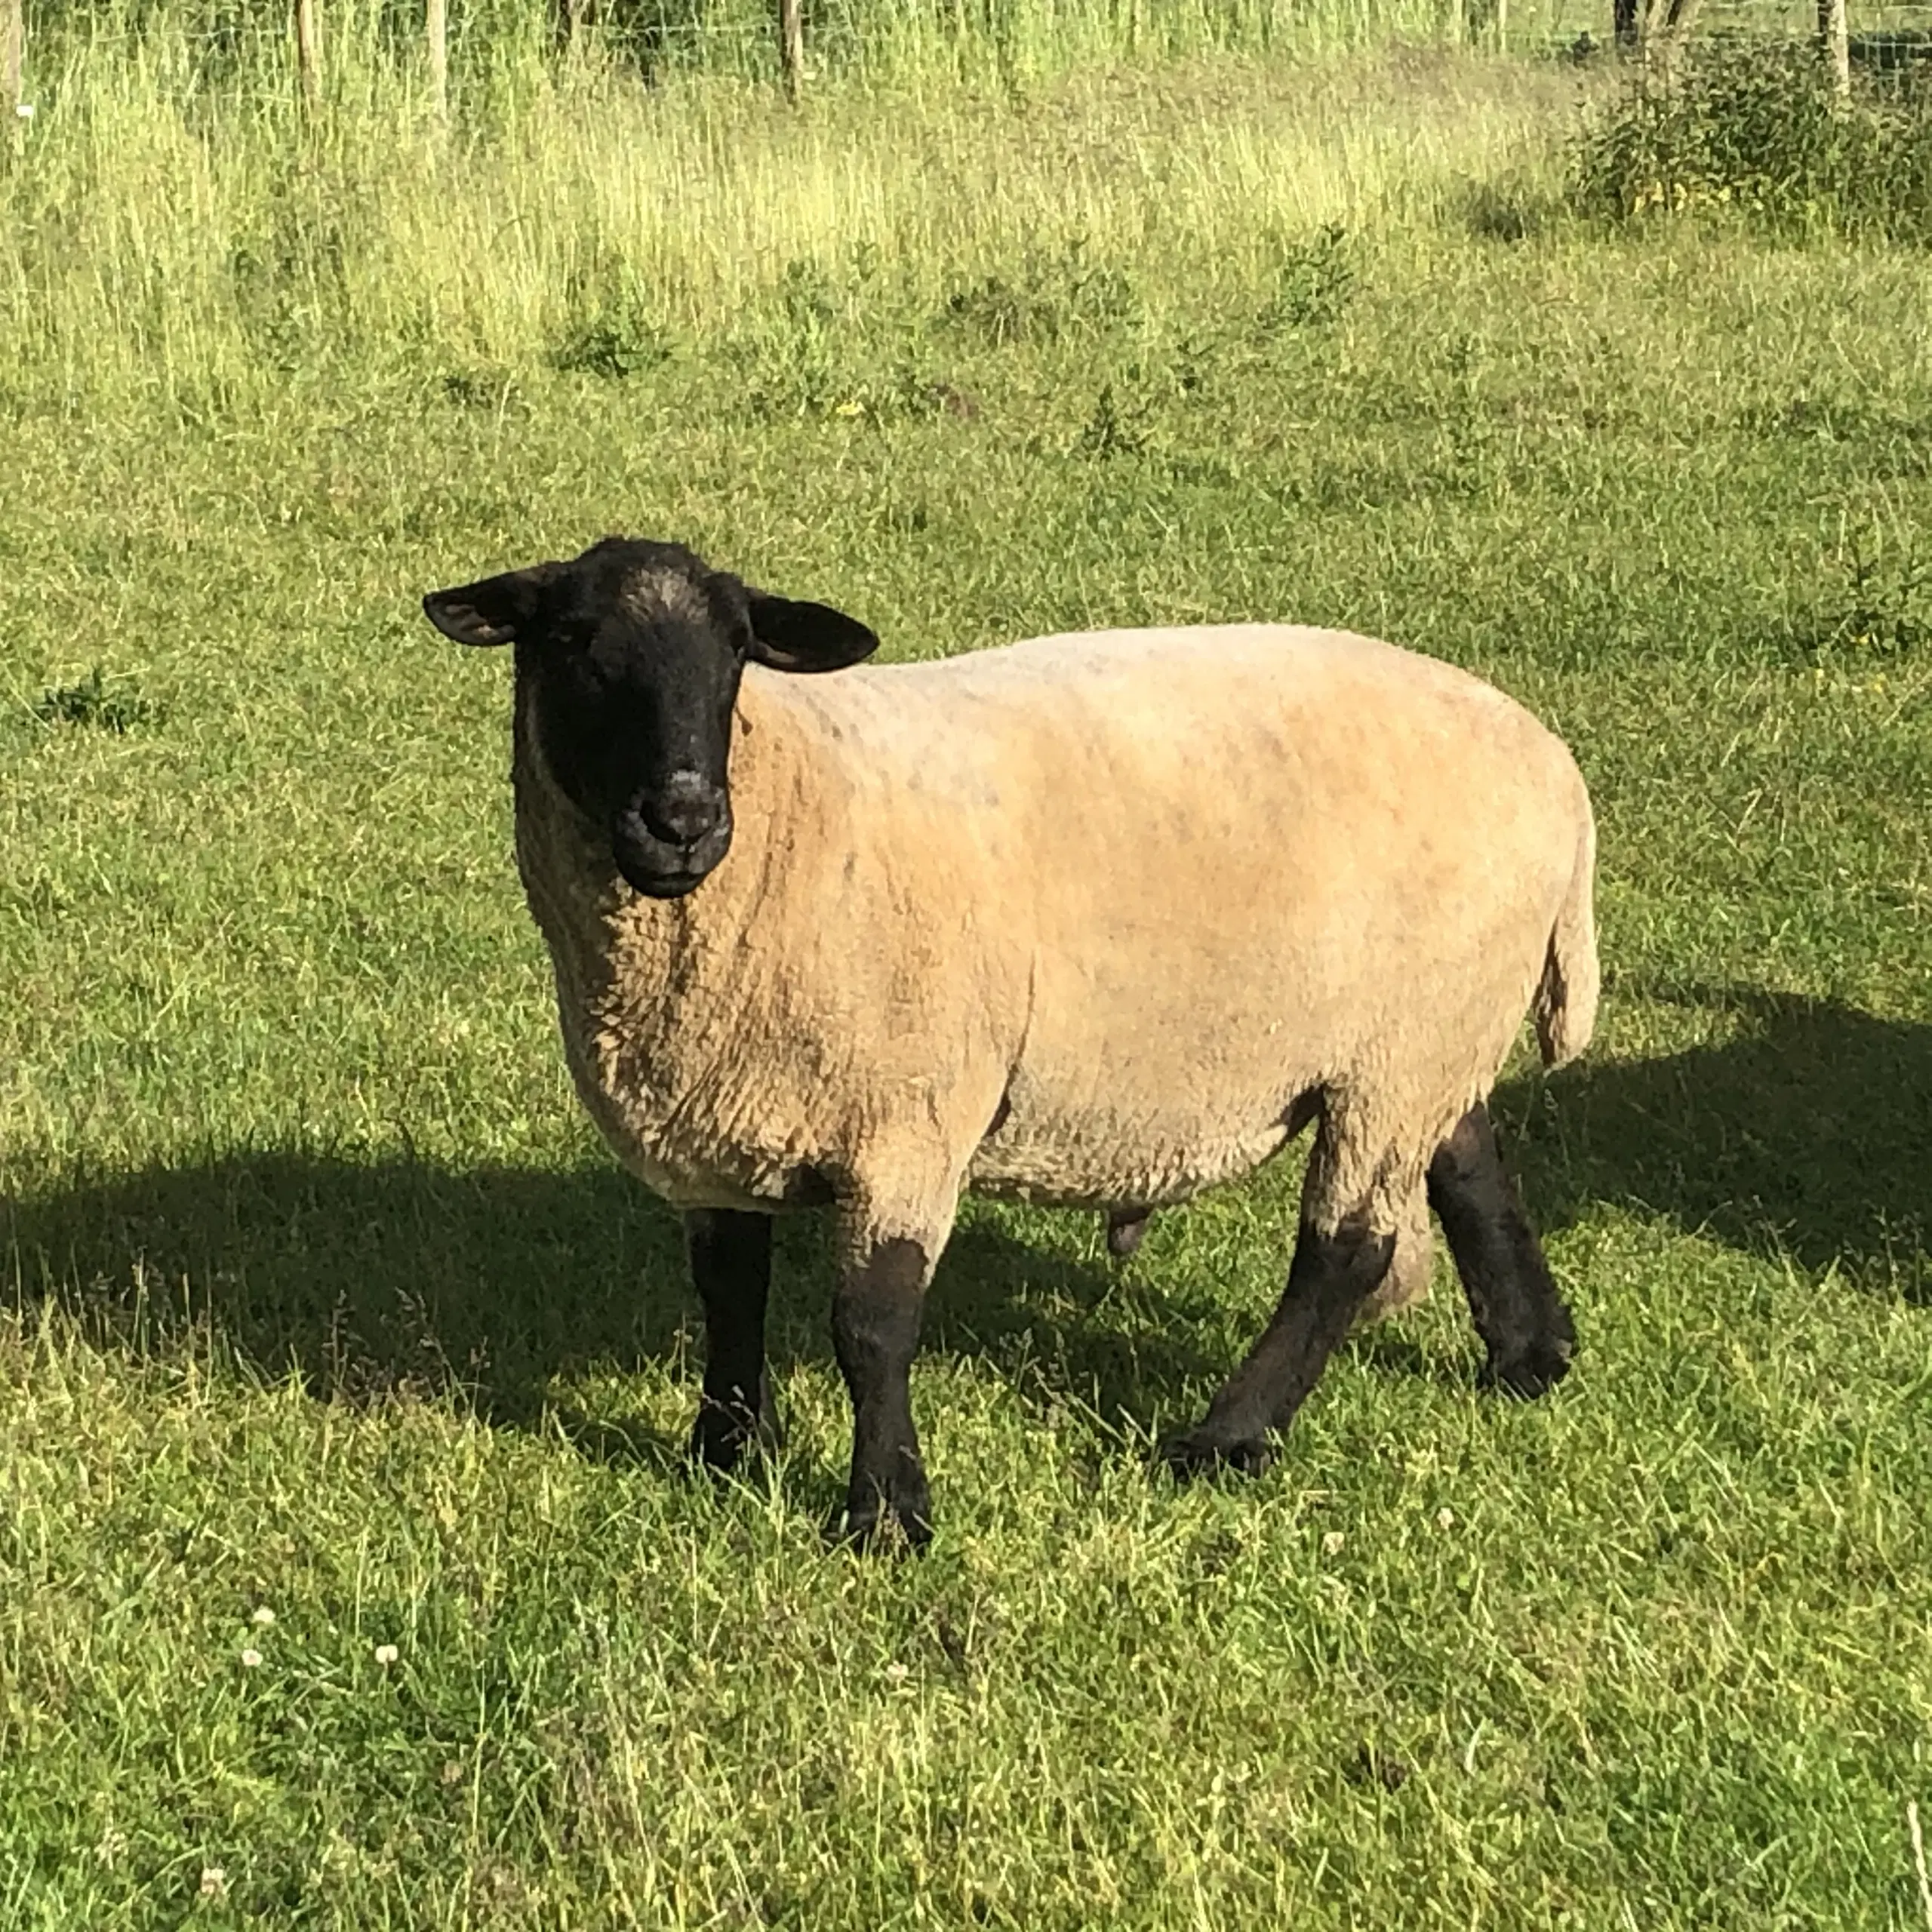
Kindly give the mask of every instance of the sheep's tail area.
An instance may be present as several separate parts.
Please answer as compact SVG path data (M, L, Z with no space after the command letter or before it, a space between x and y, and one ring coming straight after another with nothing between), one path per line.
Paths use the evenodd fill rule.
M1543 1060L1546 1066L1558 1067L1580 1055L1590 1042L1601 988L1592 908L1596 836L1593 817L1586 796L1571 880L1549 938L1543 972L1534 998L1534 1020Z

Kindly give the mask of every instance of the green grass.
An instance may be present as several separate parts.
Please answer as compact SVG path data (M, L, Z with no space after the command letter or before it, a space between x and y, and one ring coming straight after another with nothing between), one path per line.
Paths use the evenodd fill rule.
M44 212L0 235L0 1924L148 1926L1920 1927L1904 1807L1932 1808L1932 1300L1925 1225L1932 1156L1932 665L1924 657L1932 387L1919 254L1768 244L1727 220L1604 236L1552 212L1567 81L1414 57L1318 70L1210 63L1004 94L837 93L799 122L758 97L694 88L626 125L700 168L691 216L629 214L610 282L571 282L566 223L628 192L617 134L558 117L541 143L460 145L412 199L366 142L368 247L303 227L251 285L220 238L346 177L269 178L266 134L206 145L226 201L144 189L172 134L143 107L79 251L57 226L85 157L47 151L5 190ZM1073 624L1277 615L1359 626L1481 669L1566 733L1598 801L1607 1002L1591 1059L1551 1080L1513 1069L1500 1112L1583 1339L1577 1372L1546 1404L1484 1399L1457 1290L1344 1350L1264 1479L1177 1490L1150 1466L1152 1438L1200 1406L1272 1303L1293 1223L1294 1164L1157 1220L1133 1266L1110 1269L1092 1218L972 1207L940 1275L915 1392L941 1523L925 1561L866 1562L823 1546L847 1444L820 1227L786 1224L774 1345L792 1447L773 1472L719 1495L681 1472L698 1342L670 1217L614 1170L571 1099L509 853L506 665L441 642L415 612L421 592L617 530L677 537L783 592L843 602L911 656ZM501 277L480 256L490 206L518 218Z
M799 113L728 75L672 78L648 93L622 70L595 64L536 72L497 114L441 129L386 67L371 69L369 96L316 121L250 103L202 104L150 67L97 56L77 60L69 93L38 119L23 162L0 174L0 395L43 409L168 403L224 417L280 404L290 380L318 376L359 392L379 374L454 381L485 404L535 365L632 368L726 340L743 358L824 352L857 308L885 330L902 363L931 310L992 274L1029 278L1043 310L1073 294L1076 262L1137 263L1140 303L1212 312L1215 289L1250 288L1318 224L1419 216L1533 152L1550 107L1575 89L1555 71L1494 69L1466 57L1259 68L1226 60L1078 74L1042 97L934 80L904 92L828 85ZM827 300L830 278L848 285L844 307Z

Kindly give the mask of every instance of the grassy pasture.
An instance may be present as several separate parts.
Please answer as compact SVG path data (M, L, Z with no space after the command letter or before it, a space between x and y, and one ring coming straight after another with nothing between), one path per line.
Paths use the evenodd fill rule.
M0 189L0 1925L88 1926L1918 1927L1905 1805L1932 1810L1931 952L1928 949L1932 358L1920 253L1767 244L1730 222L1594 232L1554 211L1571 78L1415 55L1309 69L1214 61L1010 92L833 91L800 119L721 83L590 115L565 98L491 140L405 149L351 114L279 174L269 128L208 140L124 75ZM697 1340L669 1217L614 1171L570 1097L509 852L505 663L443 645L414 611L422 589L622 530L678 536L783 591L845 603L912 656L1067 625L1275 614L1361 626L1481 669L1567 734L1598 801L1607 1003L1590 1060L1546 1082L1523 1065L1500 1094L1515 1163L1583 1335L1577 1372L1539 1406L1479 1399L1457 1289L1343 1351L1266 1478L1178 1491L1149 1466L1151 1438L1200 1405L1272 1302L1293 1219L1294 1163L1161 1220L1123 1271L1083 1217L970 1208L936 1287L918 1401L942 1524L925 1561L869 1564L823 1546L846 1447L820 1230L787 1224L773 1340L792 1446L773 1472L718 1496L681 1472Z

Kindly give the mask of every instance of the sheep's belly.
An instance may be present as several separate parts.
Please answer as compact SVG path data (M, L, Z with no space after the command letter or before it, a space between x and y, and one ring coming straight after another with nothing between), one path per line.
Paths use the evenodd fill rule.
M1125 1122L1106 1115L1038 1124L1007 1122L980 1143L968 1171L968 1186L977 1193L1051 1205L1101 1207L1128 1203L1152 1207L1180 1201L1212 1186L1238 1178L1278 1152L1299 1132L1300 1124L1278 1112L1253 1123Z

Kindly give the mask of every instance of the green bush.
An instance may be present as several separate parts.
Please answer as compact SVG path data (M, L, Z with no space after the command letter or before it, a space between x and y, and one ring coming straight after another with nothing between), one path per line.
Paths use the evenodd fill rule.
M1581 137L1575 158L1572 198L1583 212L1621 221L1657 212L1734 208L1762 225L1786 232L1867 235L1921 243L1932 239L1932 89L1908 76L1884 91L1844 103L1835 97L1822 64L1807 44L1718 40L1685 49L1669 69L1641 72Z

